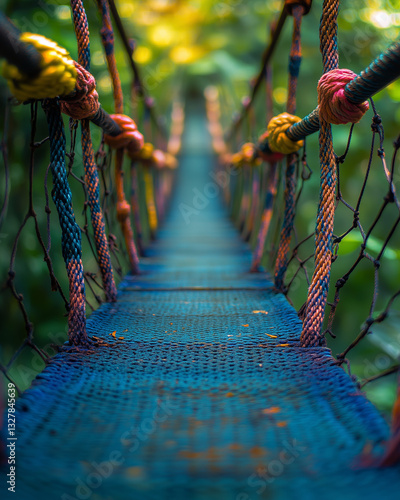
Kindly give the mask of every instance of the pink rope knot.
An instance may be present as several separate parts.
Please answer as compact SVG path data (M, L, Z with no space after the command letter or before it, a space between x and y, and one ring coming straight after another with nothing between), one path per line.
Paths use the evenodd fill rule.
M99 102L95 79L93 75L76 62L74 62L77 73L76 85L73 93L62 98L61 107L62 112L70 116L71 118L79 120L89 118L95 114L98 110L100 105Z
M160 149L155 149L153 152L152 159L155 168L159 169L163 169L166 165L166 157L163 151L159 150Z
M135 122L128 116L121 114L112 114L111 117L119 126L122 130L122 133L116 136L113 136L105 134L104 137L105 142L111 147L117 149L125 148L128 150L128 154L140 150L144 144L144 139L142 134L137 129Z
M321 119L329 123L336 124L356 123L360 121L365 112L369 109L369 105L366 101L359 104L354 104L347 99L344 89L347 83L354 79L357 75L351 71L346 69L334 69L324 74L320 79L318 83L318 95L319 115Z

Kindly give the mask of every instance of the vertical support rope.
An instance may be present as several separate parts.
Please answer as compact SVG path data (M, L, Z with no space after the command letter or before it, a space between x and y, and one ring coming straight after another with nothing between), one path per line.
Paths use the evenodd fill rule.
M157 213L155 204L154 189L154 183L153 176L150 170L151 166L145 164L144 169L145 196L149 225L150 235L151 239L154 239L157 228L158 222Z
M145 255L143 243L143 233L141 221L140 217L138 189L139 185L138 172L138 165L135 160L132 159L130 169L130 179L131 183L130 198L130 202L133 214L133 218L135 230L137 247L139 252L139 255L143 256Z
M261 218L260 226L256 244L253 254L251 269L251 272L257 272L261 263L265 244L272 218L272 212L277 190L278 175L277 162L275 161L268 161L268 171L267 187L264 202L264 206ZM266 93L266 111L267 123L273 118L273 95L272 74L272 70L268 65L265 70L266 74L265 77L266 83L265 87Z
M285 200L284 216L275 268L275 286L278 290L283 291L284 284L284 280L288 264L288 256L293 229L295 210L296 172L297 153L288 154L286 161L285 190L284 196ZM296 108L296 95L297 83L301 61L301 24L304 8L301 4L292 6L293 24L293 33L291 49L289 59L289 77L287 107L287 112L291 114L295 114Z
M82 261L81 232L75 218L72 206L72 194L68 183L65 162L65 152L66 146L64 129L59 102L55 99L48 99L42 103L46 115L49 129L50 145L50 164L53 180L52 198L56 206L62 231L62 252L66 267L69 280L70 306L68 321L68 333L70 342L75 345L87 343L86 324L85 285Z
M320 184L320 198L317 217L315 243L315 268L308 294L303 330L301 336L301 347L307 347L323 345L322 328L329 285L332 253L332 242L335 206L336 172L336 166L333 149L331 125L320 117L320 131L319 136L321 173ZM320 28L320 48L323 59L324 73L338 67L337 28L337 16L339 5L339 0L324 0Z
M257 272L261 262L266 238L267 236L272 218L273 206L277 190L277 181L278 177L277 162L274 162L269 165L267 193L266 193L260 228L255 249L254 251L251 269L252 272Z
M131 267L132 273L139 274L139 259L135 243L133 237L133 233L130 220L131 207L125 197L123 182L124 173L123 166L124 150L120 149L116 151L115 166L115 178L117 198L117 215L124 237ZM114 101L115 113L119 114L123 114L123 94L114 51L114 35L110 16L109 7L107 0L98 0L98 4L102 17L102 27L100 32L106 56L107 63L112 82Z
M112 269L111 259L103 215L100 205L99 178L97 167L95 162L90 130L90 123L88 119L83 119L81 122L81 135L82 149L85 172L85 181L88 192L88 203L90 210L93 229L100 271L107 301L112 302L116 300L117 292ZM71 5L76 36L78 43L78 63L90 72L90 52L89 31L86 13L81 0L71 0Z

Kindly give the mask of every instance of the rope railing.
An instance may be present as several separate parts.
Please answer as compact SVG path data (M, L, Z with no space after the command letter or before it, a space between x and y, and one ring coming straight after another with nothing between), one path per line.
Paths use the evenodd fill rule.
M358 75L343 87L344 95L347 100L354 104L361 104L386 87L400 76L400 42L395 42L383 53ZM319 108L318 107L300 121L290 126L285 132L289 139L295 142L302 140L306 137L320 130ZM257 148L264 153L269 154L273 152L269 146L268 138L266 138L257 144Z
M82 0L70 0L78 49L78 62L73 61L66 50L44 36L19 32L5 16L0 16L0 39L8 41L2 47L0 55L6 59L3 70L11 91L19 102L30 102L36 122L37 102L41 102L48 121L50 150L50 169L53 179L52 197L57 209L62 230L62 251L69 280L69 300L66 304L68 315L68 335L70 345L83 346L98 342L86 335L86 303L93 309L86 296L86 284L92 292L97 302L102 303L93 286L102 288L107 301L114 302L117 295L113 266L117 263L116 273L121 273L114 234L106 231L110 216L104 203L110 194L105 186L104 201L101 200L100 187L106 180L103 172L104 156L110 156L111 150L115 149L114 185L116 189L116 214L121 226L132 272L139 273L139 259L136 244L143 254L144 239L138 221L147 219L152 238L164 215L168 198L172 192L173 172L177 165L175 156L179 151L184 117L182 107L174 106L169 150L156 149L150 142L146 144L134 121L123 113L123 95L113 50L114 38L110 14L112 9L122 37L126 42L127 36L114 3L103 0L97 1L103 25L100 31L113 84L116 115L109 114L101 108L94 78L90 72L90 59L88 22ZM85 225L82 229L77 222L72 204L73 195L68 176L79 179L72 171L75 154L76 130L79 121L81 125L82 158L85 174L81 181L85 194ZM33 328L23 303L23 297L17 291L13 283L16 246L23 227L21 227L16 239L10 270L9 286L19 302L26 324L28 340L24 345L34 345L32 340ZM98 282L94 274L85 271L82 259L82 233L85 233L100 271L102 284ZM131 67L135 69L134 84L145 98L142 103L154 123L159 124L153 105L142 84L136 63L131 59ZM91 137L89 122L99 126L103 132L103 139L110 147L110 154L101 149L95 155ZM131 204L125 198L123 158L125 151L131 160ZM67 154L65 130L61 112L70 115L71 151ZM53 273L48 253L49 245L42 245L52 279L52 290L60 288ZM94 243L88 233L86 207L90 210ZM146 185L145 192L138 192L138 176L143 177ZM145 218L141 212L141 199L145 199ZM165 140L165 130L158 126L157 131ZM131 224L131 206L133 202L134 230ZM35 212L32 206L23 225ZM28 58L31 63L25 73L25 65ZM6 374L11 364L1 368ZM139 169L139 165L146 165L144 170ZM38 239L42 240L37 226ZM48 217L48 232L51 225ZM33 153L37 146L32 146Z
M288 2L294 25L289 71L287 112L270 119L267 129L255 143L246 142L232 154L229 150L238 139L240 127L256 105L254 92L244 102L242 113L232 123L224 137L220 122L218 93L208 91L205 96L214 150L219 156L217 175L225 180L224 198L242 234L254 247L252 271L257 273L262 262L266 262L265 243L269 241L270 266L275 269L275 288L287 295L303 272L308 289L307 299L299 311L299 316L303 321L303 330L300 341L302 347L325 346L325 335L334 336L332 328L342 289L362 261L369 260L374 269L374 288L367 319L358 336L337 358L336 364L350 366L347 355L370 332L372 327L386 318L400 292L396 291L390 296L382 312L376 312L380 269L384 253L398 228L400 220L400 204L396 195L394 182L396 153L400 145L396 139L391 168L386 167L382 121L375 108L372 97L400 76L400 42L395 42L358 75L348 70L338 69L337 15L339 0L324 0L320 31L320 44L325 72L318 84L318 107L303 119L292 115L295 111L294 93L300 66L300 10L304 8L303 2ZM373 135L368 166L355 208L343 198L340 181L340 165L345 161L350 145L354 126L369 108L373 110L372 127ZM305 181L310 178L311 170L307 162L305 138L320 131L320 196L315 233L300 237L294 224L294 217L300 206ZM387 192L374 221L366 231L360 223L360 207L371 172L372 157L375 151L375 135L379 138L377 153L382 165ZM354 230L358 230L362 241L359 255L347 273L337 280L334 302L327 302L332 263L337 260L341 242ZM372 235L391 203L398 209L381 249L374 258L368 250ZM397 450L400 446L400 391L393 412L393 435L380 465L387 465L399 459ZM339 156L333 150L331 124L353 123L345 153ZM340 236L334 236L334 220L336 209L340 204L352 213L351 227ZM259 78L272 74L272 58L269 58ZM315 238L314 252L300 257L301 248L310 248L311 238ZM395 373L400 369L398 363L383 371L382 376ZM283 174L285 179L282 207L278 199ZM264 198L264 206L255 210L254 198ZM296 262L298 267L291 277L287 275L289 264L292 268ZM308 269L313 257L315 265L312 278ZM272 89L267 85L267 103L271 101ZM330 308L329 318L324 317L327 304ZM249 120L248 127L251 131L256 125ZM286 169L280 163L286 155ZM371 381L363 380L359 386ZM271 117L270 109L266 116ZM370 379L377 380L379 375Z
M41 70L42 57L39 51L30 43L26 43L20 39L21 32L0 12L0 41L3 40L0 57L4 58L24 75L30 78L37 76ZM122 133L122 129L118 124L100 105L94 114L88 117L91 122L101 128L106 135L117 136ZM68 96L62 96L66 101L75 98L77 92L75 88Z

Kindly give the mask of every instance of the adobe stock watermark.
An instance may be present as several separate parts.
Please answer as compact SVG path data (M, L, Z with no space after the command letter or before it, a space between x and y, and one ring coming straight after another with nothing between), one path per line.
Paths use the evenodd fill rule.
M65 493L61 496L61 500L88 500L99 487L118 469L127 461L127 454L135 453L140 447L144 443L156 432L160 424L170 418L174 411L178 409L178 405L173 403L168 397L165 401L157 400L157 405L153 410L150 416L143 419L139 425L133 426L122 433L120 437L120 444L125 448L126 452L124 453L118 449L111 451L106 460L99 463L93 461L89 463L89 471L87 475L83 477L77 476L75 479L75 496Z
M46 363L42 356L35 350L30 349L31 359L24 361L15 361L12 367L12 377L19 380L19 389L23 391L27 389L31 384L33 380L38 374L42 372L46 365ZM64 332L52 333L51 331L48 335L48 343L43 347L41 347L41 351L51 359L58 352L55 346L58 345L62 345L67 339L67 326Z
M193 197L191 205L184 203L180 203L178 208L186 224L189 225L192 217L197 215L208 206L211 200L219 196L220 192L228 186L230 181L230 177L238 175L240 171L235 166L231 165L225 170L215 171L210 172L210 177L214 180L205 184L202 190L195 188L192 189Z
M247 487L252 489L257 495L261 495L267 489L268 485L273 483L277 478L283 475L288 466L294 463L298 457L308 449L304 446L302 446L295 438L290 441L284 441L282 444L282 448L275 459L270 460L265 466L261 466L257 468L255 473L251 474L247 479ZM255 496L247 489L248 492L242 492L236 495L235 500L249 500Z
M226 0L228 1L215 3L213 6L213 8L217 16L222 18L232 14L235 10L237 10L240 5L241 7L244 3L243 0Z
M11 19L22 32L26 31L35 33L39 33L41 29L48 24L50 19L56 18L56 15L59 8L66 8L65 2L62 0L39 0L37 5L42 10L37 10L30 17L24 16L17 19Z
M377 376L384 371L388 369L396 362L400 359L400 342L395 340L388 342L385 341L376 336L371 336L370 339L374 344L381 348L384 352L375 356L373 360L367 359L363 359L363 375L364 379L369 379Z

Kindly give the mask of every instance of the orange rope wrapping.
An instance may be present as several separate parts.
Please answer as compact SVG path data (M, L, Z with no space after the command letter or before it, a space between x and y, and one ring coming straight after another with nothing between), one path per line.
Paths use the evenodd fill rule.
M109 116L119 125L123 132L117 136L113 136L105 134L104 139L107 145L114 149L127 149L128 156L129 155L141 150L144 144L144 140L143 135L139 132L135 123L130 117L122 114L113 114Z

